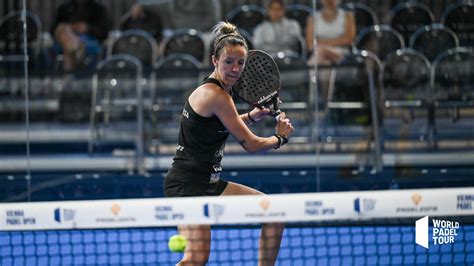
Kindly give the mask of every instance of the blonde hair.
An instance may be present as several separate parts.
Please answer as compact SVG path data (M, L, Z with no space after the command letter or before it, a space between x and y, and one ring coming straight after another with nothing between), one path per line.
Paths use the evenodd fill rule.
M238 31L237 26L231 23L227 22L221 21L214 26L212 30L212 34L214 37L212 54L217 58L218 58L223 47L230 45L239 45L245 47L248 51L248 47L245 40Z

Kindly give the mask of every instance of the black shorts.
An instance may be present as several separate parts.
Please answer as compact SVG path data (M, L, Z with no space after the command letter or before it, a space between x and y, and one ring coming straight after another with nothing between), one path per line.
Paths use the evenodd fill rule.
M226 187L229 182L221 178L217 182L213 183L196 182L196 180L202 180L202 177L192 176L197 174L181 171L177 171L172 168L165 177L163 183L164 195L167 197L178 197L201 196L217 196L222 194Z

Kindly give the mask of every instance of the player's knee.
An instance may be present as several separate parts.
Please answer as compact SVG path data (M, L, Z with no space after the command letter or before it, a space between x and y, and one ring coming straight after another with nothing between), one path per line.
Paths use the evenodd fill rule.
M268 232L266 233L269 235L276 236L280 236L284 230L285 226L285 223L277 222L279 223L270 223L264 224L264 230Z
M284 230L286 224L284 223L278 222L280 223L272 223L272 227L277 231L281 231L280 232Z

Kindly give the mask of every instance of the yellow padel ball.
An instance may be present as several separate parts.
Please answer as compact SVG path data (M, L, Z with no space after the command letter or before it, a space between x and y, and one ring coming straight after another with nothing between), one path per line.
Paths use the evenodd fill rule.
M184 236L178 234L171 236L169 239L168 245L169 249L173 252L183 252L185 249L187 243L187 239Z

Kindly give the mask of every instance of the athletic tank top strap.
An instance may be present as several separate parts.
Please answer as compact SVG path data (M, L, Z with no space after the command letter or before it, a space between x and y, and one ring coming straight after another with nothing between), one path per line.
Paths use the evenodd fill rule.
M205 78L204 78L200 85L202 85L208 83L212 83L219 86L221 89L225 91L225 90L221 83L216 79L208 77L207 77ZM230 92L231 98L233 95L233 91L231 87L229 94Z
M224 89L221 84L218 80L210 77L207 77L203 79L200 85L202 85L208 83L212 83L219 86L220 88L224 90Z

